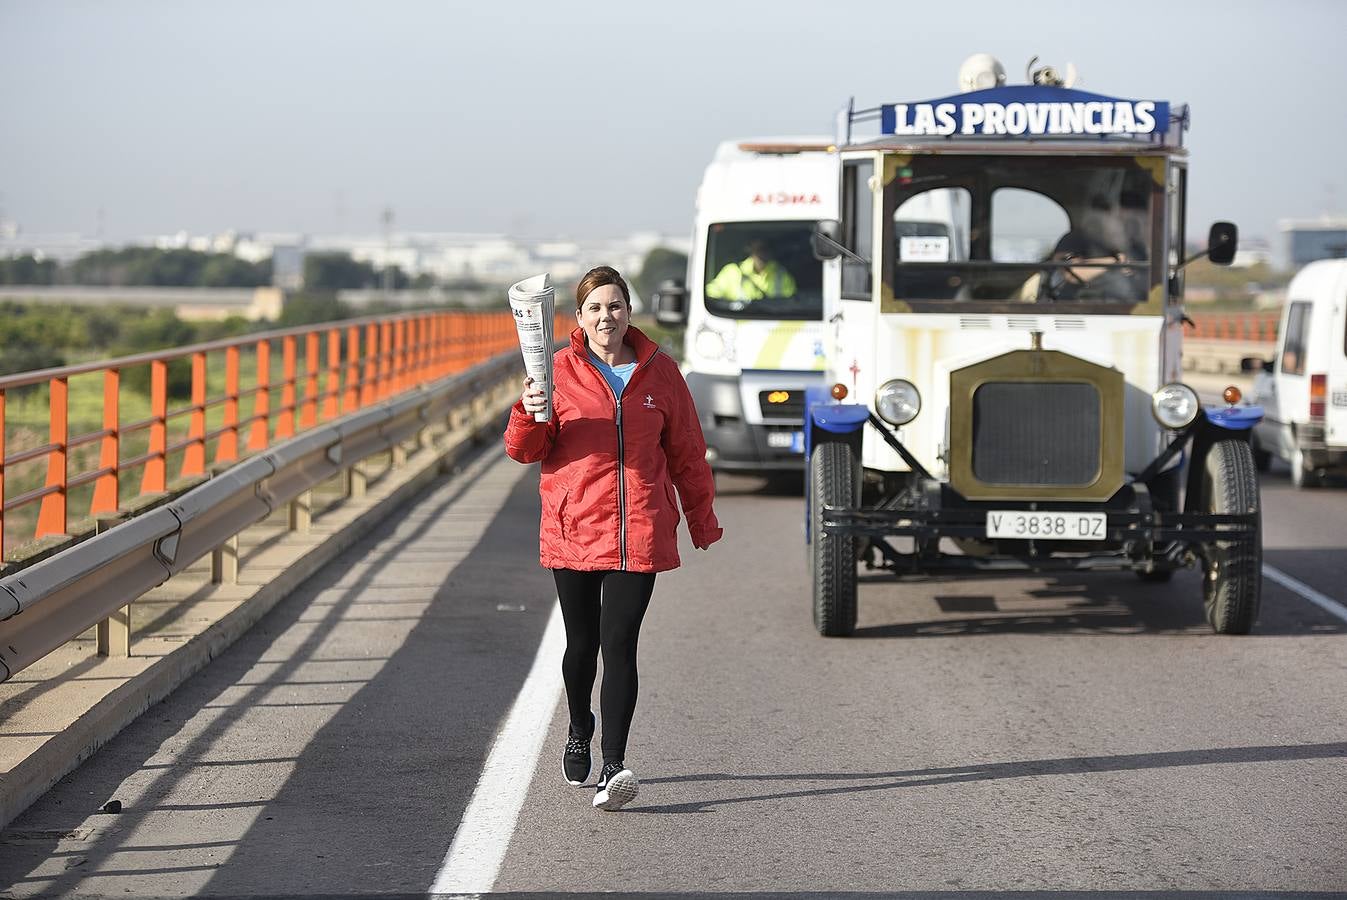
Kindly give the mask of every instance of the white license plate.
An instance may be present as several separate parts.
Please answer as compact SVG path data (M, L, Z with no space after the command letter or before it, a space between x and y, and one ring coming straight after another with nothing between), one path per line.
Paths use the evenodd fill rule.
M768 432L767 437L767 446L776 449L787 449L796 452L803 452L803 431L794 432Z
M1049 512L1010 510L991 510L986 515L986 537L992 538L1041 539L1064 540L1104 540L1107 533L1107 517L1105 513L1067 512Z

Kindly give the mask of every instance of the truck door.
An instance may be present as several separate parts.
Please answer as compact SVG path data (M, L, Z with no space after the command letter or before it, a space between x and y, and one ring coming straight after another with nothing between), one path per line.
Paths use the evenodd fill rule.
M1290 460L1295 448L1291 429L1295 424L1307 424L1309 408L1309 393L1307 381L1307 351L1306 337L1313 305L1308 301L1291 301L1288 306L1279 338L1279 349L1271 392L1264 402L1268 419L1286 426L1281 429L1282 443L1279 454Z

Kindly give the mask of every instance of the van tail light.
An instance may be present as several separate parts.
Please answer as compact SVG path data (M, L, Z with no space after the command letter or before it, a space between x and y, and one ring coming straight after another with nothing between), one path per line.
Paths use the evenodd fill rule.
M1309 404L1309 416L1311 420L1321 420L1325 417L1326 399L1326 374L1313 374L1310 379Z

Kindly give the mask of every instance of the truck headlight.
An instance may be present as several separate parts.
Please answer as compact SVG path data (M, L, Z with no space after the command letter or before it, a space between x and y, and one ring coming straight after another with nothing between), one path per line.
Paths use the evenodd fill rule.
M1165 428L1179 430L1191 424L1196 418L1200 409L1200 403L1197 393L1187 385L1175 382L1164 385L1152 394L1152 409L1155 419Z
M914 385L904 379L894 379L883 384L876 392L874 403L877 414L885 421L895 426L901 426L913 420L919 413L921 406L920 393Z
M697 354L708 359L719 359L725 354L726 344L724 337L717 331L703 328L697 332L694 344Z

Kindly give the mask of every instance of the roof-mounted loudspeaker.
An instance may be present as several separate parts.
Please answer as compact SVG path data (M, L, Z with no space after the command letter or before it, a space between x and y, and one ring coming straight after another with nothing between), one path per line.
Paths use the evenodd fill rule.
M958 76L960 90L966 92L995 88L1005 84L1006 76L1004 68L1000 62L990 54L978 53L967 58L961 65Z
M1035 56L1031 58L1026 67L1026 78L1029 84L1066 87L1071 88L1078 82L1078 73L1073 63L1068 62L1063 72L1052 66L1042 66L1038 68L1033 68L1039 57Z

